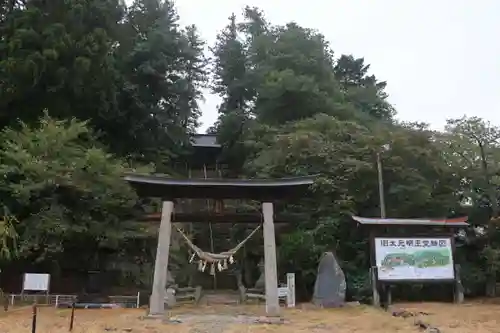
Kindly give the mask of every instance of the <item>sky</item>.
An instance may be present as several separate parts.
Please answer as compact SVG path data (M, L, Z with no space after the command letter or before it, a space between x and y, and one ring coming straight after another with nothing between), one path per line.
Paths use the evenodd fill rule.
M457 118L464 115L482 117L500 126L500 44L498 39L500 32L500 0L376 0L316 0L300 1L270 0L177 0L176 4L182 25L196 24L207 43L212 46L218 31L228 23L227 19L233 12L240 16L245 5L256 6L263 10L268 21L274 24L284 24L293 20L302 26L319 30L327 39L336 55L347 54L365 58L365 62L371 65L371 74L375 74L378 79L388 83L389 101L395 106L400 120L426 122L436 129L443 129L447 118ZM220 99L207 91L203 106L201 133L216 120Z

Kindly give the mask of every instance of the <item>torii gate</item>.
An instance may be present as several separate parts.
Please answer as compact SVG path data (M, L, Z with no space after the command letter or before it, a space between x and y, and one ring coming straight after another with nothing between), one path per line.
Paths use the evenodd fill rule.
M125 178L136 190L139 196L146 197L159 197L163 200L152 290L150 301L149 316L164 315L165 286L167 281L167 270L169 258L172 222L188 222L179 214L175 214L176 221L172 221L174 209L174 200L179 199L248 199L261 201L262 205L264 243L266 313L270 316L279 316L279 308L277 272L273 201L285 199L295 197L301 197L314 182L314 176L276 179L251 179L247 180L237 179L173 179L163 175L128 174ZM224 220L224 215L218 214L211 217L204 214L200 219L211 221L231 223L238 222L234 215ZM261 223L261 214L254 216L253 223ZM189 222L198 222L191 219L196 216L190 213ZM248 215L244 222L248 224Z

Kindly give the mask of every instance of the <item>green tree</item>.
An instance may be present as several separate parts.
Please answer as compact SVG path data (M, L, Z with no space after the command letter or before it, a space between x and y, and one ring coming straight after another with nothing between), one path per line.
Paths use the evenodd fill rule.
M246 6L243 12L244 21L238 24L238 28L242 35L242 42L245 50L247 71L246 76L246 86L250 100L254 103L257 96L257 88L263 80L263 76L267 71L266 65L268 57L268 53L274 41L271 33L272 27L266 19L264 14L259 8Z
M391 142L391 150L384 157L384 172L389 216L400 217L444 216L452 214L457 202L452 180L447 178L448 167L432 140L432 132L409 125L403 126L379 127L378 132L354 121L341 120L331 116L321 114L312 118L288 124L278 129L264 126L248 138L249 149L255 155L248 157L247 170L250 176L267 177L302 176L314 174L319 175L310 195L286 209L306 214L309 218L300 223L294 231L282 236L280 248L281 267L299 270L300 279L311 288L315 278L317 262L310 258L318 258L323 251L335 248L348 275L351 292L360 293L368 285L356 285L367 280L368 265L366 253L368 249L365 239L350 219L350 215L378 216L378 191L375 155L383 144Z
M256 99L253 111L259 121L275 125L282 124L286 122L304 119L322 113L335 115L337 111L337 107L342 98L333 74L333 54L323 36L315 31L303 28L294 23L290 23L282 27L275 27L271 32L274 43L269 47L265 63L255 64L260 70L259 76L261 80L256 88Z
M355 58L351 55L342 55L336 62L334 69L335 76L339 83L348 101L353 104L356 109L379 119L387 120L391 120L395 112L393 108L387 101L388 94L384 91L387 82L379 82L374 75L368 75L370 65L366 65L363 58Z
M184 118L181 123L187 133L191 134L195 133L199 125L198 119L201 115L201 111L199 105L199 101L203 99L203 95L202 88L207 88L208 72L207 68L208 64L208 60L204 55L205 42L201 38L195 25L191 25L185 28L183 32L186 44L185 66L184 71L186 75L183 80L184 82L184 89L179 102L181 105L180 113Z
M1 181L0 199L20 221L19 226L21 260L28 258L46 263L57 262L66 268L81 265L83 269L107 261L123 262L132 251L147 262L149 254L140 253L153 238L152 234L139 232L135 224L126 220L136 209L147 207L148 203L143 199L140 208L134 195L120 177L128 165L106 154L107 150L135 165L153 162L159 172L169 172L173 163L186 150L188 135L197 129L199 113L198 101L201 97L201 89L206 83L206 60L203 56L203 42L194 26L181 28L173 1L136 0L128 9L122 0L88 1L84 0L14 1L0 1L0 129L4 129L0 168L9 176ZM46 108L54 118L39 119ZM50 145L60 148L61 141L69 145L53 152ZM38 150L49 149L48 156ZM73 131L76 136L72 137L65 131ZM41 146L35 140L46 140ZM23 163L33 162L31 168ZM78 260L66 260L72 256Z
M87 121L98 137L113 153L140 161L155 161L159 165L165 165L169 158L181 153L183 144L187 142L187 133L195 130L199 113L197 102L205 79L205 60L202 53L203 45L194 27L180 29L173 1L136 0L128 10L121 0L92 1L74 0L35 1L29 0L21 4L10 2L1 4L0 37L0 128L7 126L16 126L19 119L28 124L36 123L45 108L49 110L52 116L64 119L75 117Z
M213 70L212 91L217 94L222 98L222 102L218 110L219 116L217 121L210 131L218 133L218 140L223 147L223 154L222 158L229 166L233 174L238 174L244 162L245 157L243 149L242 139L247 131L250 122L249 111L249 103L252 97L249 85L247 70L247 61L245 47L240 37L235 15L233 13L229 18L229 24L219 33L215 44L211 51L213 55Z
M128 169L124 163L115 159L96 144L86 124L75 120L59 121L44 116L36 126L29 126L22 123L19 131L7 129L0 134L0 197L3 203L20 222L17 227L20 243L20 255L28 260L51 262L58 265L58 259L73 258L65 261L66 266L70 263L89 268L99 266L103 249L118 250L128 234L127 221L133 216L138 199L121 177Z
M233 13L229 18L229 23L218 35L214 46L211 50L213 57L213 69L214 73L212 87L212 91L222 97L223 102L219 109L219 113L223 115L227 114L235 110L246 110L249 100L247 79L246 58L244 47L240 39L236 19L236 17Z
M461 191L463 200L470 202L477 208L487 208L487 215L480 214L487 221L473 221L473 223L487 224L487 243L482 251L485 261L487 278L486 295L493 297L495 292L496 275L500 268L500 241L498 231L499 210L498 181L498 174L500 170L500 129L487 121L477 117L464 117L448 120L445 131L440 137L444 152L449 164L453 166L461 179Z
M75 0L67 1L57 0L48 2L31 0L10 11L7 21L0 26L2 37L0 41L0 78L3 86L0 92L0 126L15 125L18 118L28 122L35 122L45 108L50 109L53 116L66 117L71 109L71 116L86 119L90 118L96 129L105 131L112 126L105 122L116 114L113 67L109 57L111 37L116 30L116 26L122 15L122 9L118 1L90 1Z
M115 53L116 60L122 76L120 105L122 110L131 115L136 115L135 121L130 126L140 135L132 142L122 140L124 145L133 145L136 158L147 161L154 161L163 166L169 160L183 153L183 149L188 140L187 134L191 133L196 129L199 112L197 101L200 97L206 74L206 61L203 56L203 45L194 26L182 30L178 22L179 18L172 1L135 0L129 11L122 30L126 33ZM120 128L125 128L128 124L124 123Z

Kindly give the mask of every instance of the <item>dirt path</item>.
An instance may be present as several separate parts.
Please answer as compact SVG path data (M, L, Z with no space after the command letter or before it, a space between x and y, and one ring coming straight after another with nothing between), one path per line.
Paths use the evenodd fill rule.
M237 317L226 315L205 315L197 316L190 315L186 316L181 316L177 317L183 322L188 322L191 327L188 333L223 333L229 326L233 324L238 323Z

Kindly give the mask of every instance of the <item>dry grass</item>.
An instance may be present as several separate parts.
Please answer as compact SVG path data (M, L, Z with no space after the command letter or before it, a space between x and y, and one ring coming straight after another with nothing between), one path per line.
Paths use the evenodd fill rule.
M429 314L420 318L425 322L428 322L439 328L444 332L471 333L481 333L500 332L500 304L496 301L491 301L466 303L459 306L450 304L433 303L409 304L402 304L398 306L408 310L419 311Z
M287 310L284 314L289 323L284 325L231 325L224 333L238 333L243 332L262 333L266 332L281 333L299 332L302 333L328 333L326 332L345 333L365 332L376 333L399 332L404 333L408 332L415 333L415 328L409 323L405 322L401 319L393 317L384 311L365 306L336 309L315 309Z
M334 332L339 333L363 332L378 333L386 332L415 333L419 331L413 324L414 318L405 319L392 317L389 313L369 307L362 306L339 309L321 310L302 305L300 309L284 310L284 316L288 322L284 325L244 324L229 324L224 327L223 333L238 333L249 332L262 333L266 332L281 333L299 332L316 333ZM139 333L167 332L184 333L204 332L211 333L206 324L188 320L179 324L166 324L156 320L143 320L144 310L127 309L107 310L80 310L76 310L74 333L126 332ZM480 303L462 305L423 303L398 305L397 307L429 313L421 319L440 328L443 332L478 333L500 332L497 317L500 322L500 305ZM38 316L38 333L53 333L68 332L70 310L58 310L51 308L40 308ZM6 314L0 314L0 333L21 333L30 332L31 320L31 308L10 311ZM187 313L194 314L193 319L198 314L233 314L262 315L262 307L251 306L241 307L215 307L183 308L172 312L173 317Z

